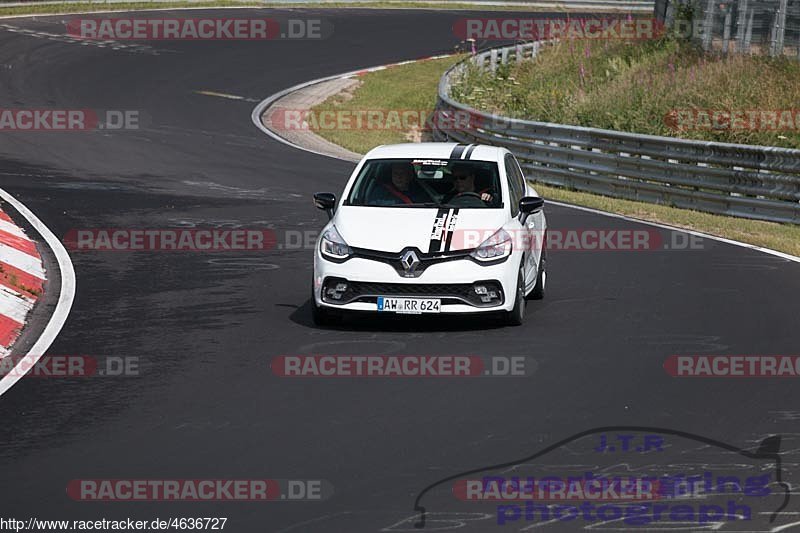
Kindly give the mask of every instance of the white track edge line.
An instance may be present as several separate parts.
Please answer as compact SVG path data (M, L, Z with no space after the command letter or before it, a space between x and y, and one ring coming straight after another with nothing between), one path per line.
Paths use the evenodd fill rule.
M286 139L275 133L265 126L261 121L261 116L266 109L276 101L289 94L304 88L329 81L356 76L356 75L376 70L380 70L401 64L425 60L431 60L442 59L451 56L455 54L444 54L416 60L410 60L384 65L358 69L344 73L316 79L298 84L278 92L268 97L257 104L254 108L251 114L251 119L255 126L267 135L277 141L296 149L348 162L352 162L352 160L343 158L308 148L298 145Z
M61 330L68 317L73 304L76 290L76 278L74 268L69 255L63 245L47 226L23 204L4 189L0 188L0 197L11 205L33 226L46 242L53 252L57 261L61 280L58 301L49 321L41 335L23 358L16 365L25 364L27 368L31 369L52 344ZM17 372L10 372L0 380L0 396L7 392L23 375Z
M298 84L283 90L268 97L256 105L251 115L252 121L261 131L277 141L297 149L323 156L344 161L352 162L353 161L300 146L276 134L263 125L260 118L266 108L277 100L293 92L319 83L353 76L359 73L385 68L401 64L406 64L421 60L410 60L364 69L359 69L345 73L317 79ZM593 213L614 218L618 218L638 223L689 234L735 246L741 247L768 254L790 261L800 263L800 257L763 247L709 234L694 230L672 226L663 223L659 223L619 214L557 201L546 200L546 203ZM424 59L434 59L446 57L453 54L448 54Z
M765 253L776 256L789 261L800 263L800 257L783 252L735 240L708 234L703 232L652 221L637 218L629 216L577 205L556 201L545 200L547 203L563 207L575 209L602 215L626 220L642 224L685 233L696 236Z

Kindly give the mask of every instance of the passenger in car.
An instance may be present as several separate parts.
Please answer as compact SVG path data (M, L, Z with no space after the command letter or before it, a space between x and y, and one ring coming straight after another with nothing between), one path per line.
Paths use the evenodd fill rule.
M391 181L382 183L381 186L376 188L370 199L370 205L389 205L427 203L434 201L429 194L417 181L415 174L414 167L409 163L396 162L391 164Z

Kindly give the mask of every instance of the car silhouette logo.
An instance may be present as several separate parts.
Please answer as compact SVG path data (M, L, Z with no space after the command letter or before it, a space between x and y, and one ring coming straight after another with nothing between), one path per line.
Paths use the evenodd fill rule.
M703 436L682 431L665 428L641 426L605 426L582 431L538 450L528 456L511 461L475 468L446 477L430 484L417 493L413 508L417 515L413 525L414 529L422 529L426 527L426 518L429 511L423 501L434 489L471 477L477 477L490 471L511 472L517 476L522 476L518 470L519 466L540 467L547 464L542 458L554 451L568 446L583 438L619 432L656 434L667 437L684 439L695 442L706 448L717 449L737 457L736 463L738 467L743 459L765 462L759 467L770 473L775 482L776 507L759 514L767 515L769 523L774 523L788 505L791 493L790 486L784 479L781 452L781 435L772 435L762 439L754 451ZM630 462L625 459L625 469L632 471ZM707 463L701 463L702 468L709 468ZM662 488L666 488L668 493L669 486L662 484ZM603 439L601 443L606 446L607 441ZM596 447L592 453L599 452ZM686 468L686 462L681 467Z

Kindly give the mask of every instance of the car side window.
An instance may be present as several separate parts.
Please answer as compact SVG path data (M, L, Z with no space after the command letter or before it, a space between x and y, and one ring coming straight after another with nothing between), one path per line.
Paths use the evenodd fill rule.
M514 166L516 170L516 174L518 178L520 186L521 195L523 198L526 194L526 181L522 170L518 160L513 156L511 156Z
M505 168L509 191L511 206L511 211L513 216L518 216L519 202L524 192L524 188L520 188L521 178L519 175L519 170L513 158L509 153L505 157Z

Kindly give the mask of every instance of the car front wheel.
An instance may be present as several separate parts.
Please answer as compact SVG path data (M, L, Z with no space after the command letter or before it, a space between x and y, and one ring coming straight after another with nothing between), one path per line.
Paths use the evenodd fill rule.
M543 249L541 254L536 283L529 296L530 299L535 300L539 300L543 299L545 295L546 279L546 250Z
M524 320L526 303L525 294L524 265L524 259L519 270L516 290L514 307L506 315L506 324L512 326L518 326L522 324Z

